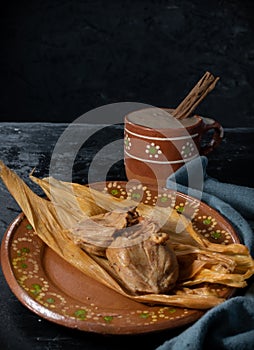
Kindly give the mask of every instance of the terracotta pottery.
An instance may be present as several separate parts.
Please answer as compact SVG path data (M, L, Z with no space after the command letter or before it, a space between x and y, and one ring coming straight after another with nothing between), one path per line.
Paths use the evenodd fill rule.
M173 110L167 109L154 108L144 109L130 113L125 118L124 151L124 158L126 174L129 180L134 179L139 180L141 183L146 184L165 186L165 182L168 177L187 162L201 155L206 155L219 145L223 137L223 128L218 122L212 119L202 117L197 115L180 121L172 117L167 113ZM209 141L204 145L202 145L205 136L209 130L214 131ZM167 124L167 117L170 122Z
M41 317L58 324L71 328L76 328L83 331L107 334L135 334L148 333L177 327L190 324L197 320L204 314L206 310L198 310L179 307L160 305L151 305L134 301L118 293L93 279L88 277L61 258L53 251L37 236L32 227L24 215L20 214L10 225L1 243L1 264L4 275L11 289L22 304ZM221 244L240 243L233 227L214 209L192 197L170 190L159 189L159 191L139 184L114 181L105 183L95 183L93 188L119 198L130 198L138 202L172 208L190 218L196 231L214 243ZM228 299L235 289L217 284L210 284L211 292Z

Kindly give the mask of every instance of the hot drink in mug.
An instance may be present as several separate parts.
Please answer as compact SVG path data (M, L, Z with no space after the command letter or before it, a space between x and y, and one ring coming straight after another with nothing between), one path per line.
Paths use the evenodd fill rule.
M206 118L196 115L185 119L179 120L173 117L170 113L173 109L162 109L154 107L150 107L134 111L125 116L124 137L124 155L125 169L128 180L137 180L144 184L164 186L168 177L187 162L201 155L206 155L219 145L223 137L223 128L218 122L210 118ZM209 141L203 146L204 137L211 129L212 131Z

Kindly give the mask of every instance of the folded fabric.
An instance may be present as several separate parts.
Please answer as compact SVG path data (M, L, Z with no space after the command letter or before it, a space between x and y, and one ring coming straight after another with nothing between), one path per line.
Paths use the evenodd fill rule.
M156 349L159 350L199 350L203 349L248 350L254 349L254 282L244 291L244 295L234 297L206 312L207 313L195 323L175 338L170 339ZM219 182L215 179L207 175L206 170L208 162L207 158L202 156L195 159L187 163L174 174L167 179L166 187L176 189L181 192L202 200L219 212L232 224L243 243L248 247L253 257L254 255L254 234L250 226L251 220L254 220L254 189L252 188ZM189 178L195 176L195 172L202 170L203 178L203 184L198 183L191 187L188 186ZM196 177L200 179L200 174Z
M176 337L157 348L157 350L192 350L196 349L213 350L253 350L254 344L254 297L244 297L240 296L228 300L219 306L212 309L205 314L200 320Z
M205 156L201 156L187 163L171 176L167 179L166 186L168 188L177 189L178 191L199 199L205 202L223 215L234 227L243 243L248 247L254 257L254 235L249 223L252 220L254 220L254 188L219 182L219 181L207 175L206 168L207 168L208 160ZM201 178L200 174L195 173L202 171L202 175L203 184L190 180L194 178L200 179ZM191 182L191 187L189 187L189 182Z

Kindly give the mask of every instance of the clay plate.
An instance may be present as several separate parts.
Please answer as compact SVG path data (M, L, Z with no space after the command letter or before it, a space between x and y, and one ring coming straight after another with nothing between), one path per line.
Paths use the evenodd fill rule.
M174 328L180 326L191 324L203 315L204 311L175 307L145 305L131 300L108 288L83 274L61 258L43 243L36 235L25 216L21 213L11 224L6 232L1 245L1 260L3 272L9 286L21 303L38 315L48 320L64 326L85 331L107 334L134 334L145 333ZM191 218L194 226L197 230L211 241L220 244L239 242L237 235L231 225L217 212L205 204L189 196L169 190L162 189L159 191L150 189L140 184L121 182L116 182L99 183L93 184L93 187L117 197L129 198L149 204L173 207L180 212ZM229 298L234 290L223 286L212 284L211 288L216 289L220 295Z

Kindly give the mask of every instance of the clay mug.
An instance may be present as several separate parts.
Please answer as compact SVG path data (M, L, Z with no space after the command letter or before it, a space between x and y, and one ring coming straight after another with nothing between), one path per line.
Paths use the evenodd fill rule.
M174 118L170 113L172 109L152 107L148 107L130 113L125 116L124 123L124 158L125 170L128 180L137 180L144 184L164 187L166 183L166 179L173 173L187 162L201 155L206 155L213 151L220 143L223 137L223 128L218 122L210 118L205 118L197 115L181 120ZM208 141L204 144L203 143L208 137Z

